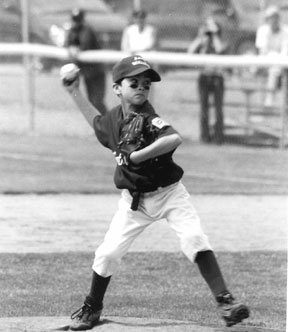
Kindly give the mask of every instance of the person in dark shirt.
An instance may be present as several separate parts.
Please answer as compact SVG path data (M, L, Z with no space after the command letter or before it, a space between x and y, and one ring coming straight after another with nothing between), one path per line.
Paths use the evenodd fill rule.
M106 107L104 102L105 94L106 81L105 66L101 63L90 63L78 61L77 56L80 51L93 50L97 50L102 49L95 32L85 21L85 12L81 9L76 8L72 10L71 17L71 26L68 32L66 40L66 47L68 47L71 60L80 68L86 88L89 101L102 113L106 113Z
M223 110L224 88L224 77L221 68L216 68L212 66L207 66L201 70L198 79L198 88L201 112L200 115L200 138L202 142L209 143L214 139L217 144L222 144L224 140L224 121ZM198 35L194 41L190 45L188 49L188 53L211 54L224 54L227 50L227 45L222 41L221 34L221 28L210 16L205 22L203 26L200 27ZM209 117L209 99L212 94L214 98L215 115L216 121L214 127L214 132L211 131Z
M111 150L116 161L114 180L116 187L122 190L121 197L117 210L101 245L97 248L92 268L93 272L90 291L81 308L72 315L71 330L92 329L99 321L103 306L103 298L111 278L133 242L148 226L162 219L166 220L168 224L176 233L180 240L182 250L190 262L195 262L198 266L202 276L209 286L216 300L221 315L229 327L236 324L249 316L249 309L243 304L237 303L227 288L212 248L207 237L202 229L200 219L191 201L190 196L182 182L183 169L173 161L173 154L182 141L180 134L167 122L158 115L148 100L151 84L162 79L146 60L137 54L123 59L114 66L112 72L114 93L120 98L120 104L103 115L99 115L96 109L84 98L79 89L79 83L77 79L70 85L66 86L67 90L91 127L93 128L98 139L103 146ZM131 152L128 163L125 159L119 146L122 130L130 116L145 116L146 125L143 130L144 137L149 137L153 132L153 140L142 148ZM135 208L133 192L141 192Z

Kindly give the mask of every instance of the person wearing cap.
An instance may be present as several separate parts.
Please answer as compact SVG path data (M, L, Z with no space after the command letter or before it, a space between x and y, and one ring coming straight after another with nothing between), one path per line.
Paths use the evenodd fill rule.
M288 43L288 27L281 23L280 11L278 7L273 5L267 8L264 13L264 24L260 25L256 33L256 37L255 44L258 54L262 55L273 56L284 55L288 55L287 49ZM275 98L275 94L280 86L282 70L279 66L271 66L268 70L268 76L267 80L266 89L267 89L264 102L264 106L266 109L270 109L274 107Z
M200 68L198 79L198 88L200 108L200 140L205 143L215 142L217 144L222 144L224 141L224 114L223 109L225 86L223 69L211 66ZM193 54L213 54L217 55L226 54L228 50L228 46L224 41L222 37L222 30L220 25L216 22L212 16L208 16L200 27L196 37L189 46L187 52ZM213 96L213 104L215 111L215 122L214 129L210 128L210 115L209 113L211 104L209 100Z
M132 14L132 24L129 25L123 30L121 44L121 50L128 53L133 54L154 50L157 48L157 32L155 27L150 24L146 23L147 17L147 13L143 10L135 10Z
M90 50L98 50L102 48L95 32L90 25L86 22L85 15L85 11L79 8L74 8L71 13L71 24L66 37L65 45L68 49L70 60L78 66L82 75L88 97L91 103L102 113L106 113L106 108L104 100L105 99L106 81L106 71L105 66L101 63L90 63L79 61L77 58L79 52Z
M250 315L247 306L236 302L227 288L214 253L206 235L202 229L200 219L191 201L190 196L181 181L183 174L183 169L173 161L173 154L182 141L180 134L167 122L158 115L149 101L149 92L152 83L161 81L159 73L153 69L149 63L139 55L134 55L125 58L115 64L112 70L113 84L113 91L119 97L120 103L102 116L84 97L79 89L79 83L77 79L71 85L66 87L72 98L94 131L98 139L103 146L110 149L116 161L116 167L114 175L114 182L116 187L121 190L121 197L116 211L102 243L96 250L92 270L92 279L89 293L86 297L83 306L72 315L71 330L82 330L91 329L98 324L103 307L103 299L112 276L135 239L150 225L162 219L166 219L167 223L176 233L180 240L182 250L191 263L196 263L202 276L212 291L222 316L228 326L235 325ZM119 146L121 131L131 116L135 116L140 113L145 119L145 127L149 134L153 133L154 139L142 148L131 153L129 157L130 163L126 163ZM133 207L135 190L140 193L138 205ZM144 162L145 168L140 167Z

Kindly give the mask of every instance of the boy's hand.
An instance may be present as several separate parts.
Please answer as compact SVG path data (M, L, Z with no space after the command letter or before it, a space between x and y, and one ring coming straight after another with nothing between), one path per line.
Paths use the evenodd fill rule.
M60 72L60 78L63 84L69 92L72 92L76 87L77 89L79 85L80 69L74 64L72 62L61 67Z

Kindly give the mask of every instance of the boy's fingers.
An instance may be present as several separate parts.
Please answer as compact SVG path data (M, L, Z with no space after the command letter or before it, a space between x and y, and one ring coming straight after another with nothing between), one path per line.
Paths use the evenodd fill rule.
M61 67L60 72L60 78L64 86L66 86L66 87L71 85L78 80L79 80L80 69L74 64L72 62Z

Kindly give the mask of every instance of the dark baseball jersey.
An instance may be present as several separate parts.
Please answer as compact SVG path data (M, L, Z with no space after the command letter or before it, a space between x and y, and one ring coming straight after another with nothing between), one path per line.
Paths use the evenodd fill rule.
M122 189L127 189L131 191L147 192L156 190L159 187L165 187L178 181L183 177L183 169L173 161L172 156L175 150L150 160L142 169L140 166L139 170L131 170L126 164L122 162L121 153L118 147L121 129L124 120L121 104L104 115L99 115L94 118L94 127L95 133L100 143L111 150L115 157L117 164L114 176L114 182L117 188ZM136 112L144 114L148 125L155 136L159 138L165 136L176 133L176 130L157 115L149 102L145 102Z

